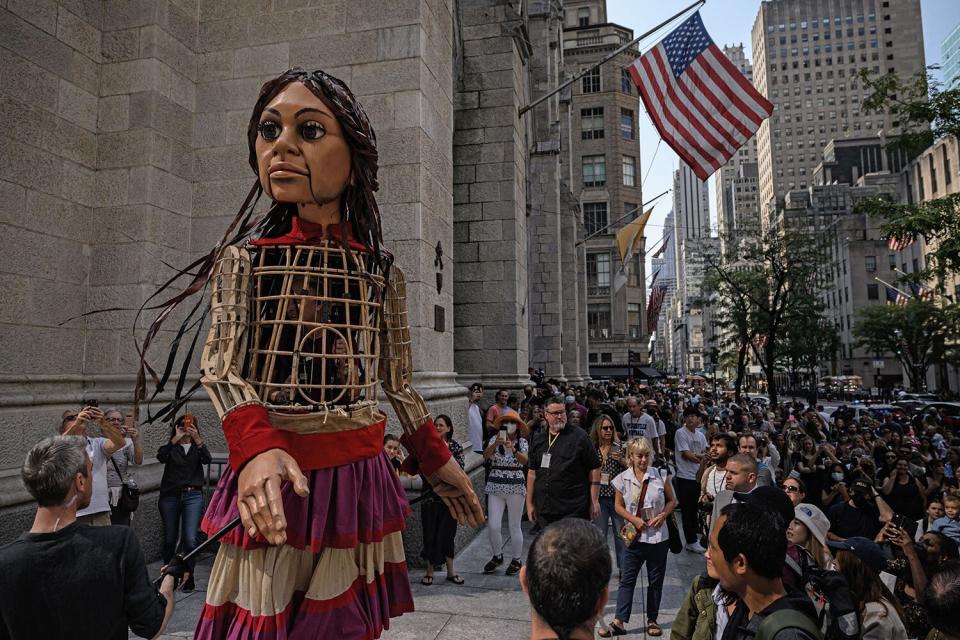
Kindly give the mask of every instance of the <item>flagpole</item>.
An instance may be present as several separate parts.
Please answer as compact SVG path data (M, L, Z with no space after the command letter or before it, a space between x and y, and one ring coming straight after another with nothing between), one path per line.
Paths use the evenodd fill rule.
M912 298L917 297L912 294L905 292L893 285L886 282L878 277L874 277L874 279L884 285L900 294L905 296L908 298Z
M706 0L698 0L633 40L625 44L595 64L579 72L553 90L537 99L531 103L518 109L518 117L522 116L528 111L549 98L572 84L589 72L599 67L657 31L692 9L697 8L705 4Z
M671 191L673 189L667 189L656 196L632 209L616 220L606 225L599 230L587 236L583 239L574 245L578 246L597 236L605 233L609 228L633 214L637 211L657 200Z

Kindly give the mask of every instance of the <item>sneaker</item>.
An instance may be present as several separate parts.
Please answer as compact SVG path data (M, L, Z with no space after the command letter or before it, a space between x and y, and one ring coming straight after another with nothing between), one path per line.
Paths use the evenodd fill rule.
M506 570L505 575L510 576L517 574L522 566L521 561L517 558L513 558L511 562L508 566Z
M483 568L483 573L488 574L494 572L503 562L503 555L494 555L491 559Z
M684 548L688 551L699 554L705 553L706 549L696 541L692 543L688 543Z
M184 581L181 586L180 590L185 593L192 593L195 589L195 582L194 577L191 573Z

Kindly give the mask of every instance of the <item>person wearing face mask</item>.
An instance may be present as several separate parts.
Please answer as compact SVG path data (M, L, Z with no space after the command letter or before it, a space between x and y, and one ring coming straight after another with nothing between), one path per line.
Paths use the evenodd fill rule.
M873 539L880 530L883 524L891 520L894 512L868 481L860 479L853 483L851 490L851 499L847 502L837 504L826 511L831 524L830 530L828 534L829 539L833 541L841 541L850 537L861 537Z
M485 486L485 492L488 498L488 533L493 555L482 571L486 574L493 573L503 562L502 518L505 510L507 514L511 548L511 561L506 570L506 575L511 576L519 572L522 565L521 561L523 541L521 522L526 496L526 481L524 477L523 466L527 463L529 447L527 440L520 435L527 429L526 425L516 414L504 414L493 423L497 432L488 442L483 452L483 458L492 465Z
M835 463L830 468L830 476L826 486L822 492L822 506L827 509L840 502L844 502L849 500L850 496L847 490L846 475L846 471L842 463Z
M130 527L111 526L95 527L78 522L76 512L90 503L93 489L93 464L85 449L85 438L57 436L44 439L30 450L21 469L23 485L38 503L32 528L17 540L0 548L0 638L15 640L42 638L68 638L80 640L116 640L128 638L128 629L139 637L152 638L163 632L174 610L174 590L184 571L180 560L167 566L159 589L151 583L138 539Z

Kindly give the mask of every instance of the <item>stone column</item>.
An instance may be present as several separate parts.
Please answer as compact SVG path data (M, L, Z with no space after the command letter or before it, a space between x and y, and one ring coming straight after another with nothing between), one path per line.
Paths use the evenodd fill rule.
M524 78L529 44L523 36L523 19L509 0L479 0L458 6L463 46L463 76L454 101L457 109L453 140L454 178L454 257L456 262L454 320L456 334L455 367L461 381L483 380L489 386L519 386L527 380L528 353L527 310L524 293L527 287L526 144L524 124L517 116L517 108L527 100Z

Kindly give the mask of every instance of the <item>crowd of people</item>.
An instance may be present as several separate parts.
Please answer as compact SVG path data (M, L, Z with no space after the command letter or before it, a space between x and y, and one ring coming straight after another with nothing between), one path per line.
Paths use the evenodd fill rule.
M482 384L470 386L465 441L456 441L454 420L438 414L434 424L461 467L469 450L483 457L490 560L479 571L517 575L532 604L533 626L559 638L608 637L630 633L635 596L647 567L640 630L653 637L663 635L659 615L669 552L702 554L705 560L669 629L675 640L960 638L960 626L954 613L960 594L960 489L960 440L935 411L884 415L881 420L843 405L831 411L793 401L770 407L757 399L718 397L698 388L617 384L574 386L541 380L516 394L501 388L486 407ZM123 533L92 533L110 524L129 525L137 515L137 488L131 472L144 461L144 447L133 415L89 405L63 414L58 435L44 440L31 451L22 471L25 485L39 503L33 529L0 553L0 581L19 580L25 570L54 571L65 561L66 541L79 546L113 545L121 571L113 587L137 601L138 614L121 613L128 627L149 637L163 628L172 613L173 589L193 590L193 566L176 557L195 548L203 505L204 465L211 460L195 415L178 417L155 457L165 466L160 491L165 577L158 585L150 584L136 538L128 526L114 527ZM445 582L464 585L454 566L456 524L441 498L427 488L419 498L423 537L424 585L433 585L435 569L446 568ZM383 451L400 473L405 452L396 437L386 436ZM523 559L524 518L536 539ZM566 554L570 572L556 575L555 556ZM616 603L613 618L603 616L608 598ZM617 571L616 592L609 592L612 572ZM18 600L5 603L6 607L30 607Z
M663 633L658 621L668 550L705 555L705 571L694 581L670 633L675 639L805 638L955 638L957 623L944 623L943 610L960 591L957 579L960 532L960 439L933 409L913 415L888 413L881 420L843 405L828 412L822 406L793 401L770 407L763 399L719 397L699 388L618 384L574 386L540 379L517 393L498 388L487 407L482 384L471 385L468 398L468 444L486 463L488 534L492 555L482 572L496 573L504 562L503 517L509 531L507 576L522 571L523 517L531 521L533 534L571 518L592 523L604 547L613 536L611 568L619 576L615 616L607 622L601 605L593 619L601 638L626 634L642 567L647 566L642 630L654 637Z

